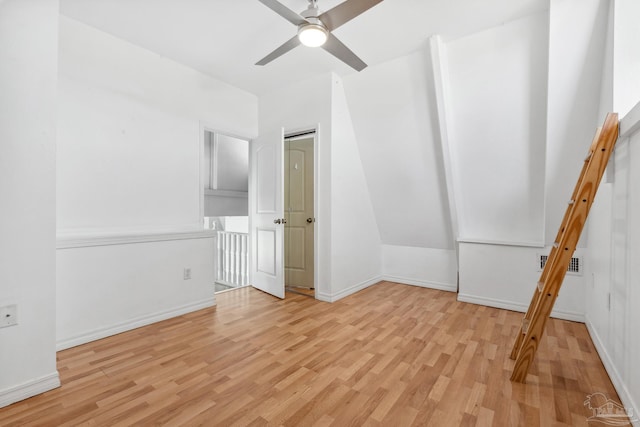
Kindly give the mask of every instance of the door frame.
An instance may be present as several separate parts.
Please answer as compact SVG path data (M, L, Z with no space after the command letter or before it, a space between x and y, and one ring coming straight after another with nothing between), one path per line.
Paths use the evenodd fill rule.
M320 251L319 242L320 240L318 231L319 193L318 189L319 177L319 145L320 123L314 125L291 128L285 128L284 135L285 140L290 137L298 134L313 133L313 160L314 168L313 181L314 203L314 210L313 215L315 220L313 224L314 237L313 241L314 249L314 298L318 300L319 286L319 257Z
M319 300L318 296L321 290L319 278L320 276L320 242L318 218L319 206L319 195L318 186L320 176L319 163L319 145L320 123L312 125L290 128L285 127L283 135L285 139L291 135L302 133L309 133L313 132L314 176L314 217L316 220L313 225L314 227L314 298ZM249 152L249 178L251 182L253 172L252 168L253 162L251 150ZM250 256L249 263L249 276L250 286L253 279L253 269L252 260ZM249 225L250 231L253 227L253 215L251 211L251 206L249 206ZM252 249L250 240L248 249L251 253ZM250 143L256 138L250 138ZM249 197L251 200L251 191Z
M247 141L249 145L254 138L218 128L203 121L199 121L199 131L198 166L199 200L199 227L204 227L204 199L205 193L203 177L204 171L204 155L205 133L206 131L231 137ZM250 145L249 147L249 164L247 170L248 177L250 178L251 161L250 154Z

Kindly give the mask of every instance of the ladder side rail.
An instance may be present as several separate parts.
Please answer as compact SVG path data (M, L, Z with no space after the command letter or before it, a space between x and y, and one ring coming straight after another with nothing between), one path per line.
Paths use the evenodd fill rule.
M589 164L583 178L569 213L567 224L561 232L561 237L553 258L547 260L547 264L551 263L548 275L539 298L534 298L536 301L526 333L522 334L521 343L511 379L518 382L524 382L546 324L560 289L561 285L583 229L589 212L618 135L618 123L617 114L609 113L605 121L604 131L600 133L596 147L589 159Z
M578 209L572 212L571 219L561 241L552 263L548 279L544 284L541 293L542 297L538 300L520 348L516 361L511 379L517 382L524 382L534 356L557 297L571 259L583 228L587 215L586 203L577 204ZM591 190L594 186L584 186L585 191Z
M510 359L516 359L523 342L525 333L536 305L543 294L541 287L546 282L551 267L552 261L556 255L556 246L554 245L551 249L537 285L534 289L532 298L522 322L510 355ZM559 242L565 229L578 193L583 181L594 151L599 140L602 128L598 127L595 134L589 149L588 154L584 161L580 174L575 186L571 197L571 201L566 210L554 242Z

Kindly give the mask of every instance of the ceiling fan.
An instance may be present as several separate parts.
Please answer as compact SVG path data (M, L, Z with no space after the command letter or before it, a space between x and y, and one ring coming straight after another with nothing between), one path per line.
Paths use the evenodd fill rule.
M301 44L312 47L321 47L357 71L364 69L367 65L338 39L331 32L382 1L383 0L347 0L325 12L321 12L318 7L318 0L309 0L309 5L307 9L299 14L295 12L276 0L258 0L290 22L298 27L298 33L272 52L256 63L256 65L265 65Z

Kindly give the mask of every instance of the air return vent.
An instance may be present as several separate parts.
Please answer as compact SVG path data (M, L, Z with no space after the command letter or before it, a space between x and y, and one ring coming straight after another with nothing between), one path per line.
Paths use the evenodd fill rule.
M572 257L569 266L567 270L567 274L578 275L582 275L583 269L583 262L582 257ZM538 270L541 271L543 270L549 256L538 254Z

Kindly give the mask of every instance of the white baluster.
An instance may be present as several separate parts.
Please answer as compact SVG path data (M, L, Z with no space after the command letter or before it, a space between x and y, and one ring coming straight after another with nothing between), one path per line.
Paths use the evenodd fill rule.
M236 262L237 240L237 234L234 233L232 236L231 265L231 282L235 285L237 285L237 266Z
M224 265L224 278L225 282L229 282L229 255L230 257L229 251L229 247L231 243L231 237L229 233L225 233L225 238Z
M223 241L224 237L221 231L218 231L216 234L217 239L216 245L218 248L216 255L217 262L216 269L216 280L222 280L222 257L224 249L223 248Z
M244 286L248 284L248 234L242 233L233 233L222 231L217 231L217 253L216 280L222 281L235 286Z
M240 282L242 286L246 285L247 283L246 268L247 270L247 235L243 234L241 237L241 251L240 258L241 256L240 271Z

